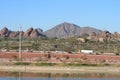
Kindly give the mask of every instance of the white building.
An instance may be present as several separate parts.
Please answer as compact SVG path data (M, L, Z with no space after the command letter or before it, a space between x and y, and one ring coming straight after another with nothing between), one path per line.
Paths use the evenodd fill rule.
M81 50L80 52L82 53L93 54L95 52L92 50Z

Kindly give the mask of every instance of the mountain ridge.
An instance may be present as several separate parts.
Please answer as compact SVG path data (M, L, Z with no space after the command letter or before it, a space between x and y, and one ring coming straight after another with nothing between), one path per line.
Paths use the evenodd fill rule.
M64 22L62 23L57 25L51 29L48 30L43 33L48 37L52 37L63 38L74 36L82 36L84 34L91 34L89 33L94 32L98 34L102 32L103 31L90 27L81 27L75 24L70 23L66 22Z
M62 22L64 23L61 23L55 26L48 30L43 32L44 31L40 28L33 29L35 28L32 27L28 28L27 30L23 32L22 30L22 34L23 34L22 36L26 38L30 38L43 37L49 37L53 38L55 37L60 38L64 38L76 36L81 36L85 34L89 34L88 35L93 32L97 33L95 34L100 34L102 31L92 27L87 26L85 27L81 27L75 24L66 22ZM6 37L15 38L13 37L18 37L20 32L18 31L12 31L10 30L6 27L4 27L4 28L0 30L0 37L4 37L2 38Z

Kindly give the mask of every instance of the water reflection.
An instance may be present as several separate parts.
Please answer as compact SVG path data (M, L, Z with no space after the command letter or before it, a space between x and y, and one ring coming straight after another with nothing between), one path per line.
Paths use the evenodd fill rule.
M10 78L9 79L10 80L40 80L38 79L43 80L120 80L120 74L118 73L34 73L20 72L0 72L0 80L8 80L8 79L4 79L6 78ZM15 79L12 79L13 78Z
M18 78L20 80L22 80L22 73L21 72L17 72L19 73Z

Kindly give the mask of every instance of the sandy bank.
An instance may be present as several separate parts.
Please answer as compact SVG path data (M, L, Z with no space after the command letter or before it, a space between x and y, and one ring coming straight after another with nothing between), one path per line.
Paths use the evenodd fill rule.
M10 71L15 72L13 71L18 72L43 72L50 73L48 72L53 73L74 73L89 72L98 72L96 73L100 72L98 73L105 72L109 72L120 73L120 67L65 67L51 66L39 66L41 67L35 66L0 66L0 71Z

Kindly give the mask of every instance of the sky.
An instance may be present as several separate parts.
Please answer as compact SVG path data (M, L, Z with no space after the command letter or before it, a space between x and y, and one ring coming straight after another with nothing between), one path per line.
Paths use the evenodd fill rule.
M0 29L1 29L6 26L7 28L11 30L18 31L20 26L22 26L22 30L24 31L31 27L35 28L39 28L43 29L43 31L50 29L59 24L65 22L73 23L80 26L81 27L88 26L96 28L102 30L108 30L111 32L119 32L120 34L119 26L120 28L120 0L0 0Z

